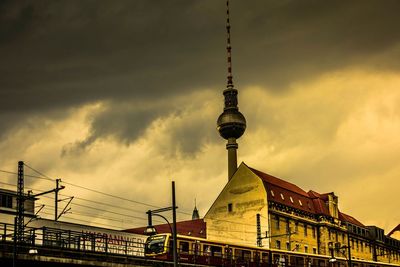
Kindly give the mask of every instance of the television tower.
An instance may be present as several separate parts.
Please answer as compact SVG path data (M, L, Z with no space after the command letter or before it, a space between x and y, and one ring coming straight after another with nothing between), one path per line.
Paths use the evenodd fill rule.
M228 151L228 181L229 181L237 168L237 154L238 144L236 143L236 139L240 138L243 134L246 128L246 120L242 113L239 112L238 105L238 91L234 89L232 71L232 65L230 31L229 6L229 0L226 1L227 12L227 19L226 23L227 37L227 63L228 67L227 84L227 88L223 91L224 99L224 112L218 117L217 124L217 129L222 137L227 140L226 148Z

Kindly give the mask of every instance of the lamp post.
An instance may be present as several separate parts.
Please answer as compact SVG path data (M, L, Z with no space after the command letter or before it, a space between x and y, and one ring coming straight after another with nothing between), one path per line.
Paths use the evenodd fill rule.
M172 181L172 207L161 208L159 209L153 210L149 210L146 212L148 216L148 225L145 230L144 233L147 235L153 235L157 233L155 228L152 223L152 215L157 216L162 218L166 221L169 226L171 233L173 237L173 257L174 267L178 266L177 242L176 216L176 212L177 206L176 208L175 193L175 183L176 182ZM173 219L173 223L172 228L167 218L162 215L157 213L159 213L163 212L171 210L172 210Z
M334 244L333 242L329 242L328 245L331 255L331 259L330 257L329 262L333 264L337 261L334 255L334 251L340 252L346 259L348 266L348 267L352 267L351 256L351 247L349 246L333 246L339 243ZM347 248L348 250L348 254L347 256L345 252Z

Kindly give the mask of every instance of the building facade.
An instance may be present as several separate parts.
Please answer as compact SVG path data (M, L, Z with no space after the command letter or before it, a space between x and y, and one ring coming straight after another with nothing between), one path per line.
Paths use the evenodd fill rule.
M342 213L339 209L339 199L333 192L322 194L312 191L305 191L296 185L251 168L242 163L222 191L204 217L207 228L207 238L248 245L256 245L268 248L302 252L303 253L327 255L333 258L354 259L400 264L400 241L384 234L384 230L374 226L366 226L352 216Z

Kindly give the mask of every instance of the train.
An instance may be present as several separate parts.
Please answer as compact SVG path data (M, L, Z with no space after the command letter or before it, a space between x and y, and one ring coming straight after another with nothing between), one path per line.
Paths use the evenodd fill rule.
M325 255L311 254L292 251L286 251L261 247L240 245L188 236L177 235L177 250L179 262L196 265L235 267L284 267L288 266L309 267L340 267L349 266L349 260L344 257L333 258ZM146 240L144 253L147 258L169 261L173 261L173 251L172 238L171 234L166 233L151 236ZM370 267L393 266L400 266L393 264L363 260L351 259L351 267Z

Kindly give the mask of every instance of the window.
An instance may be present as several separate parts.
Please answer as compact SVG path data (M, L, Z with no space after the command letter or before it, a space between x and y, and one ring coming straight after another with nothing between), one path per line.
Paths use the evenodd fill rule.
M306 223L304 223L304 236L307 236L308 235L307 230L308 227Z
M316 238L316 227L314 226L312 226L312 234L313 238Z
M278 215L275 216L276 224L276 229L278 229L279 231L280 227L280 219Z
M317 254L317 248L314 247L313 250L313 254Z
M179 251L184 253L188 253L189 251L189 242L184 241L180 241L179 244Z
M280 240L276 240L276 248L279 249L281 248L281 244Z
M274 192L275 191L271 190L270 190L272 197L276 196L274 194Z
M290 245L290 243L288 242L286 242L286 250L290 251L291 250Z
M289 234L290 232L290 220L288 219L286 219L286 233Z
M290 199L291 203L294 203L293 199L290 195Z
M308 253L308 246L304 246L304 252L307 253Z
M8 208L12 208L12 196L6 195L0 195L0 206L3 207Z
M280 195L283 201L285 199L283 194L281 193Z
M301 206L303 205L301 200L299 200L300 207Z
M228 206L228 212L232 212L233 211L233 207L232 203L229 203Z

